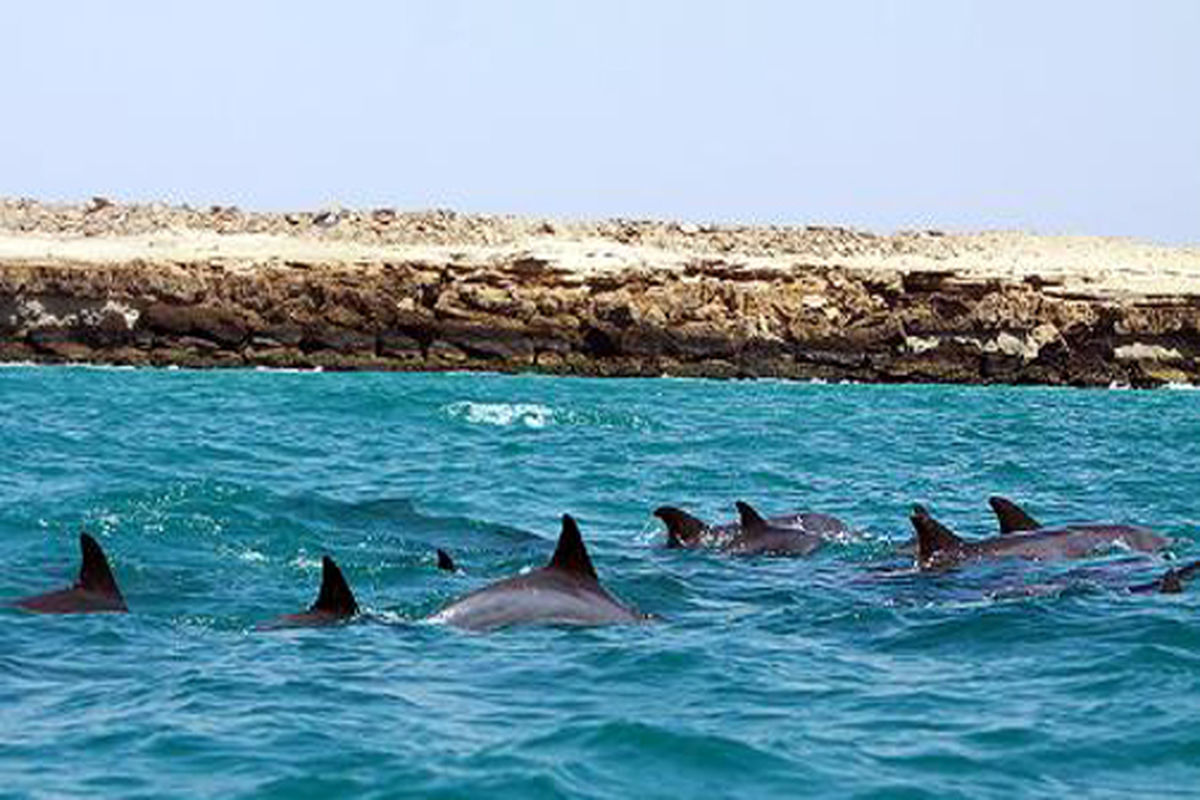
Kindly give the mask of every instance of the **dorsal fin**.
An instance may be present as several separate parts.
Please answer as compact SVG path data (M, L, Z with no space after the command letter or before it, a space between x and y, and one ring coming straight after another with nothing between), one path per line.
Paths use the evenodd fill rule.
M437 551L437 568L443 570L453 572L457 570L456 564L447 552L439 548Z
M1200 561L1193 561L1183 566L1169 568L1164 575L1147 583L1134 585L1129 587L1130 592L1139 594L1150 593L1181 593L1184 589L1184 582L1191 579L1196 572L1200 570Z
M1181 593L1184 588L1183 584L1185 580L1189 580L1200 568L1200 561L1195 561L1181 567L1169 569L1159 581L1159 593Z
M1183 589L1182 580L1178 571L1174 569L1169 569L1158 582L1158 589L1160 593L1182 593Z
M926 562L939 552L961 550L964 545L964 541L932 517L922 505L915 505L910 519L915 530L917 541L917 556L919 562Z
M1036 530L1043 526L1030 516L1019 506L1006 498L998 496L991 496L988 501L997 518L1002 535L1017 532Z
M704 522L675 507L661 506L652 513L663 521L667 527L668 547L673 548L686 547L696 542L708 527Z
M91 592L111 597L124 602L122 596L103 550L94 538L86 532L81 532L80 541L82 556L80 572L75 587Z
M598 578L584 544L576 521L568 514L564 514L561 533L554 553L547 567L557 569L574 574L589 577L594 580Z
M1196 560L1182 567L1177 568L1174 570L1181 580L1190 580L1194 574L1200 570L1200 560Z
M739 500L735 504L740 516L740 523L743 531L747 531L768 526L768 524L760 514L752 507L749 504Z
M322 558L322 581L317 599L311 607L309 611L348 617L358 613L358 605L352 592L341 571L332 558L327 555Z

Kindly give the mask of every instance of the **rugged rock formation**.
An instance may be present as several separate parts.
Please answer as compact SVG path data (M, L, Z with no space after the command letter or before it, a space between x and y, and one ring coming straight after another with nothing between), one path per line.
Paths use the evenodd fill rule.
M988 256L986 239L924 233L885 237L837 229L706 228L662 223L574 223L376 211L278 215L114 205L98 200L86 207L53 207L27 201L5 201L0 209L0 263L0 361L79 361L145 365L315 367L335 369L540 371L592 375L766 376L877 381L989 382L1152 386L1166 382L1200 382L1200 294L1135 292L1079 274L1059 275L961 266L962 258ZM133 246L91 255L87 245L111 241ZM217 243L190 250L180 245L201 232ZM281 243L298 239L311 249L292 256Z

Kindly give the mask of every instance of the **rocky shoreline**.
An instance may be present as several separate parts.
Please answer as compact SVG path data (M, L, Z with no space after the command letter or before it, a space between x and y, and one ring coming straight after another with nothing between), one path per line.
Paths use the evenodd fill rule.
M1200 252L1117 240L1059 239L1011 234L947 235L932 231L883 236L829 227L789 228L711 226L618 220L582 223L390 210L257 215L233 209L119 205L98 198L87 205L50 205L28 200L0 200L0 360L204 367L273 367L390 370L482 370L611 376L773 377L881 382L1021 383L1093 386L1200 383Z

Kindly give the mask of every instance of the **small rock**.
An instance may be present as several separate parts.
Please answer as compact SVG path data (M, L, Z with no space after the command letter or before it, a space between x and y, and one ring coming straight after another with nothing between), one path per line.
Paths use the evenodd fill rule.
M113 202L107 198L100 196L94 196L85 208L85 213L94 213L109 207L113 206Z
M804 295L801 301L803 306L812 309L820 309L825 307L828 303L828 298L822 295L814 294Z
M313 217L313 223L320 227L327 228L335 226L340 222L342 214L339 208L322 210Z

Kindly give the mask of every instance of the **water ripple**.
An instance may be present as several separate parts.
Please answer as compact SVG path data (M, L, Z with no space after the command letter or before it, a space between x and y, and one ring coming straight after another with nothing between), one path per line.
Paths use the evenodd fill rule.
M1200 522L1200 395L1043 389L829 385L771 382L553 379L533 376L319 374L13 368L0 369L0 533L7 546L0 598L65 586L74 578L78 528L92 530L108 551L134 613L127 617L39 618L0 607L0 767L14 796L677 797L681 796L980 797L1120 797L1186 793L1200 776L1200 746L1191 734L1200 701L1200 595L1128 595L1123 587L1161 575L1167 562L1115 553L1079 565L984 564L941 575L916 575L893 549L909 537L907 511L918 500L968 536L994 533L986 496L1010 494L1046 521L1110 520L1148 524L1177 539L1174 555L1194 559ZM545 562L565 511L577 516L605 584L660 622L634 628L512 630L481 637L418 622L450 599L498 577ZM663 549L651 508L669 502L711 519L728 519L738 498L772 512L808 507L843 517L859 534L807 560L736 559ZM311 603L323 552L335 554L369 613L339 629L256 633L255 624ZM434 568L433 548L451 549L463 570L451 576Z

